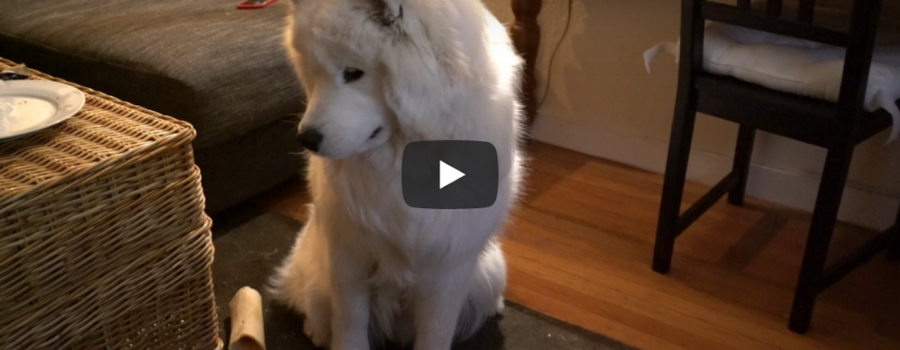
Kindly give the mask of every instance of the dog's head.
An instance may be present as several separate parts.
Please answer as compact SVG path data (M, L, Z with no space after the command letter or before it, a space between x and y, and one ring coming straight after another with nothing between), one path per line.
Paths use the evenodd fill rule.
M287 46L307 95L307 108L299 127L298 140L309 150L326 157L341 158L365 152L385 143L394 134L414 123L397 120L404 115L424 115L423 108L445 107L448 90L459 89L459 80L470 77L467 68L468 62L458 44L458 30L450 27L447 20L455 14L434 7L435 0L293 0L292 18L286 34Z

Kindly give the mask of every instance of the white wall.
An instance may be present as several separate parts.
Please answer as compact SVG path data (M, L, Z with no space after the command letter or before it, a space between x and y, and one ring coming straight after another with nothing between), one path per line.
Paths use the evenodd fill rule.
M660 40L675 40L678 36L680 0L573 0L570 28L555 57L552 69L548 71L550 54L562 35L568 2L564 0L546 0L539 21L543 29L537 76L539 97L548 95L539 111L533 136L539 140L656 172L663 172L675 97L677 77L676 66L670 56L662 55L653 66L653 75L648 76L643 68L642 52ZM761 132L757 137L748 195L807 210L812 209L825 154L823 149ZM893 224L900 197L900 141L885 147L886 134L882 133L857 148L840 218L867 227L881 229ZM688 179L713 185L730 170L737 127L732 123L701 115L697 122ZM487 4L505 23L513 20L508 1L492 0ZM549 78L549 90L543 89Z

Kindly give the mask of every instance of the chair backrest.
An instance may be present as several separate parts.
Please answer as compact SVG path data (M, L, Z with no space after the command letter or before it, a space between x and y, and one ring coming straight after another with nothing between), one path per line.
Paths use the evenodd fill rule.
M737 0L736 6L705 0L682 0L681 57L680 79L696 77L702 70L703 35L705 20L713 21L847 48L838 107L837 123L852 133L856 130L855 116L862 110L874 47L876 31L883 0L854 0L849 30L841 31L814 25L815 0L799 0L799 9L797 18L783 18L782 14L784 5L782 0L767 0L765 14L751 11L751 0Z
M799 0L799 7L797 21L804 23L811 23L813 19L815 6L815 0ZM776 18L780 17L783 11L783 0L766 0L766 12L769 17ZM747 11L751 9L751 0L737 0L737 7L742 10Z
M766 0L766 13L758 13L751 10L751 0L738 0L736 6L704 0L696 0L699 6L700 15L703 19L731 24L763 31L844 47L849 47L851 43L866 39L859 34L867 34L851 24L850 30L845 32L814 25L813 20L815 13L815 0L800 0L796 18L788 18L782 16L785 5L782 0ZM851 19L851 23L859 19L865 22L877 23L881 5L881 0L855 0L853 5L854 10ZM874 36L874 29L870 34Z

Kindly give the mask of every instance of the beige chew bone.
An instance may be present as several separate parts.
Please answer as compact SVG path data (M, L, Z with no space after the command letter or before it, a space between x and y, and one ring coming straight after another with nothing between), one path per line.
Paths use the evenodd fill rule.
M238 291L230 302L231 316L231 332L229 344L229 350L265 350L264 329L262 311L262 303L260 294L252 288L248 287L243 287Z

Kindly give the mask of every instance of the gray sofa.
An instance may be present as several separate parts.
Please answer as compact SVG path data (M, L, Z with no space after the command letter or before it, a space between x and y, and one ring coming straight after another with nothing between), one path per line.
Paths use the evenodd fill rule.
M201 169L209 214L215 214L297 174L300 167L299 147L294 140L295 127L303 107L302 92L282 46L282 34L286 13L287 0L283 0L261 10L236 10L237 0L1 0L0 5L0 56L174 117L190 122L199 133L194 145L196 162Z

